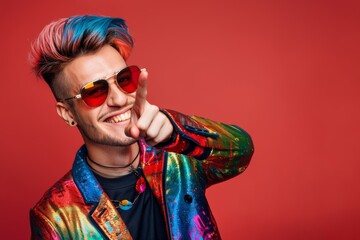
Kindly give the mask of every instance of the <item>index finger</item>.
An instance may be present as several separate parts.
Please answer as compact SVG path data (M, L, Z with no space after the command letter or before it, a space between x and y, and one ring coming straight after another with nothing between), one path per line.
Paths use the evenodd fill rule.
M144 110L145 105L146 101L147 93L147 81L148 73L146 69L144 67L141 71L139 78L138 87L136 93L136 95L134 105L133 107L135 111L139 118L141 116Z

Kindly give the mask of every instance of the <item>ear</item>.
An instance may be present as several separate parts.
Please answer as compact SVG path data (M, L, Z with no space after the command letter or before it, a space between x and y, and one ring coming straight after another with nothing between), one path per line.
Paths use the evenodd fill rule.
M62 102L57 102L56 105L56 109L58 114L65 122L67 124L71 126L75 126L76 124L76 122L70 109L68 105Z

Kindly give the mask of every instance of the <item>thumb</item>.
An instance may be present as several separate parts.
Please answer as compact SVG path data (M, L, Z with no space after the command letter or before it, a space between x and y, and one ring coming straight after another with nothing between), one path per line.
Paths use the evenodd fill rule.
M135 138L135 139L139 137L140 133L140 131L137 126L137 122L138 118L137 115L133 109L131 111L131 115L129 124L128 125L125 129L125 135L129 137Z

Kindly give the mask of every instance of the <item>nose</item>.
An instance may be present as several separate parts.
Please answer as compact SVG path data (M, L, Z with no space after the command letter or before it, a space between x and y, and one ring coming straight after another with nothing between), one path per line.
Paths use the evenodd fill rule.
M106 102L108 106L110 106L115 107L113 106L120 107L124 106L127 104L128 98L127 94L120 90L115 81L109 81L109 85L108 96Z

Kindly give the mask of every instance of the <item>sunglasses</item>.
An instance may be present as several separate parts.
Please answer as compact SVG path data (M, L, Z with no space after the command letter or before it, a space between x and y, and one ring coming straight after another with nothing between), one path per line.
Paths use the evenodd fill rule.
M66 101L72 99L82 99L88 106L93 107L97 107L103 104L106 100L108 95L109 89L109 84L106 80L116 75L116 80L115 82L119 89L126 93L131 93L136 91L138 85L138 81L141 71L138 66L129 66L110 76L106 79L102 79L92 82L86 84L81 88L80 93L75 96L68 98L60 100L61 101Z

